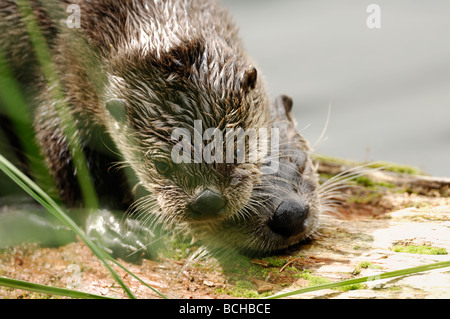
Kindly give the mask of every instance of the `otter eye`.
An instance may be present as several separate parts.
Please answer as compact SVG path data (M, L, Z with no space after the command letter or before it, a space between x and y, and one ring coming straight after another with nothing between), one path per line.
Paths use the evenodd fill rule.
M168 175L171 173L171 168L169 164L165 161L159 161L155 162L155 167L159 174L167 176Z

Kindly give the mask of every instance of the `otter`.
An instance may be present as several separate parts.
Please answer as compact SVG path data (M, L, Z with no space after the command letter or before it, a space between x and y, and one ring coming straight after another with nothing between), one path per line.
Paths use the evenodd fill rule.
M206 162L174 163L170 155L177 142L172 136L173 128L183 128L195 136L194 121L200 121L204 127L216 129L221 132L231 128L254 129L273 127L269 98L257 68L244 49L235 24L226 10L216 2L204 0L195 1L101 0L95 2L83 0L52 0L45 3L31 0L32 10L51 54L64 95L56 99L52 96L50 84L45 81L18 8L12 0L0 2L0 43L2 51L13 73L28 95L34 118L34 129L48 167L55 181L61 199L70 207L81 207L82 194L61 115L55 109L65 103L75 123L74 134L80 141L101 207L126 211L139 197L138 211L145 215L152 212L163 224L207 236L244 230L248 244L234 242L241 250L268 252L289 246L307 237L315 229L317 212L314 174L305 141L288 129L285 138L292 139L280 151L281 170L272 176L262 173L264 161L259 159L255 162L237 162L239 150L248 156L249 148L235 149L235 162ZM77 5L81 11L81 28L70 29L65 25L62 10L69 5ZM272 187L282 193L278 201L271 195L269 205L259 214L254 203L265 198L265 190ZM112 164L122 162L131 169L111 169ZM284 197L293 191L306 196ZM264 249L265 235L271 238ZM265 233L268 228L276 235Z

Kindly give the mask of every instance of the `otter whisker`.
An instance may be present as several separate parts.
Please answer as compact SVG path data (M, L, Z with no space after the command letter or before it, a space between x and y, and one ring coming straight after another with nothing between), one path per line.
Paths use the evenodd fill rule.
M323 129L319 137L315 143L313 144L312 149L315 149L317 145L319 145L325 141L326 139L325 135L328 127L331 115L331 102L330 100L329 104L327 116Z

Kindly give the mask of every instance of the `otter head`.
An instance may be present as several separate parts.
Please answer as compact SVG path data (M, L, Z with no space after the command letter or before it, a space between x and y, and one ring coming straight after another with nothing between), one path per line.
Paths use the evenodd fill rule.
M199 236L210 250L217 250L226 252L235 251L251 255L265 255L277 252L297 244L311 236L319 227L320 202L318 192L318 177L316 173L316 168L310 157L310 149L306 140L296 131L294 121L291 114L292 100L286 96L281 96L276 99L271 108L273 120L272 127L279 130L279 138L278 169L275 173L267 174L263 173L260 179L261 183L254 187L251 198L245 207L234 217L222 222L218 228L211 230L198 231Z
M268 177L263 178L262 188L272 185L277 194L260 189L259 196L266 197L273 211L268 213L265 228L263 235L266 242L266 251L283 249L299 242L311 236L318 229L319 213L318 176L316 172L316 167L313 163L310 156L310 149L307 142L295 129L295 123L291 113L293 104L292 99L286 96L276 98L272 112L275 127L279 128L280 132L279 169L272 180ZM257 188L254 193L259 193Z
M163 53L118 51L116 58L112 58L109 68L110 83L105 97L109 131L126 160L131 165L142 184L158 202L152 209L165 222L188 222L194 224L213 224L232 216L242 209L251 196L254 186L259 183L261 162L257 161L238 160L241 156L248 159L249 145L240 146L236 138L229 139L230 132L238 130L246 131L253 128L267 127L270 122L270 114L263 87L257 76L257 72L239 52L226 47L219 53L208 48L203 40L185 42Z

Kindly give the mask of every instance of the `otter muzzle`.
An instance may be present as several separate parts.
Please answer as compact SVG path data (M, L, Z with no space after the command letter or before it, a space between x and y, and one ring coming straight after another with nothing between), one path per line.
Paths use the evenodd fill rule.
M304 224L309 212L309 209L307 205L304 205L297 202L284 202L279 205L275 212L273 217L269 222L269 226L272 230L272 231L285 237L289 237L297 235L301 233L305 228Z
M219 217L222 213L222 209L226 203L225 197L221 194L207 189L200 194L188 207L192 213L193 219L200 220L210 219Z

